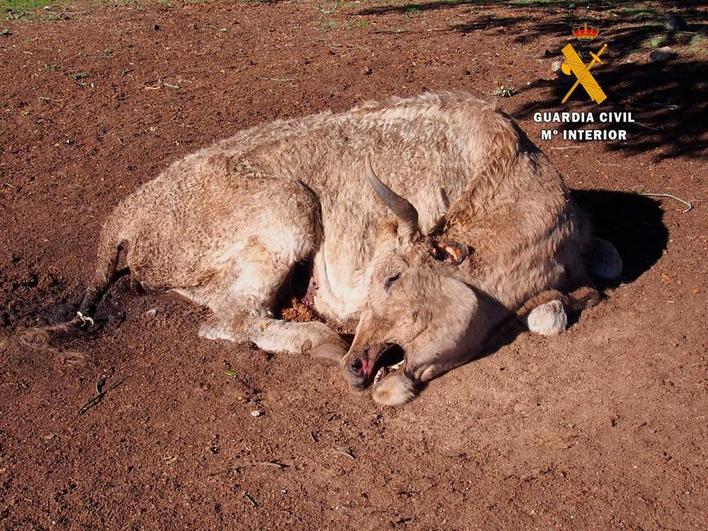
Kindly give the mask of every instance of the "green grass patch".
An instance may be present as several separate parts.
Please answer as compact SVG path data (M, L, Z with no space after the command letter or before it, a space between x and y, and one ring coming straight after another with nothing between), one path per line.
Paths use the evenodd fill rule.
M75 81L80 82L90 77L90 74L87 72L80 71L78 72L72 72L68 73L68 76L75 80Z
M55 0L4 0L1 4L4 9L14 12L24 12L59 3Z
M368 27L368 22L365 20L355 20L355 21L348 23L347 26L350 29L355 29L353 30L362 29Z
M421 6L418 4L412 4L407 6L406 6L404 11L405 11L406 16L410 17L414 17L420 15L421 13Z
M641 21L662 21L666 17L666 13L639 3L631 6L626 6L610 9L609 11L612 15L621 17L625 19L638 22Z
M502 85L495 88L493 95L498 97L507 98L514 96L518 91L514 87Z
M507 3L512 6L531 6L535 4L541 4L539 5L550 4L555 4L558 0L513 0ZM574 7L574 3L570 2L571 6L568 7L570 8Z
M338 26L338 25L337 21L331 20L321 21L320 27L325 31L335 30Z
M0 12L1 10L7 19L15 19L25 17L42 8L49 6L60 4L65 4L65 2L58 2L55 0L2 0L0 3Z
M699 33L698 33L694 35L689 39L688 45L692 47L696 46L700 46L705 43L705 36Z
M653 48L658 48L666 44L667 40L666 35L657 35L650 38L645 41L645 47Z

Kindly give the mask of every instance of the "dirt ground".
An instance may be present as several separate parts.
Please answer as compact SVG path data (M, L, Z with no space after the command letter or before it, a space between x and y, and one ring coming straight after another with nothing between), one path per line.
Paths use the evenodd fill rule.
M567 10L564 2L503 2L479 0L406 5L395 2L229 2L68 6L0 23L0 87L0 528L275 528L442 529L559 528L705 529L708 521L706 295L706 53L700 41L680 39L705 29L705 11L683 8L690 32L668 40L679 56L667 62L650 62L646 40L665 33L663 12L684 3L660 2L619 9L610 1ZM524 333L496 351L433 382L416 401L397 409L377 407L367 394L352 394L336 370L299 357L266 355L254 348L198 339L197 329L206 312L170 295L137 295L121 282L101 307L109 322L97 334L52 346L17 332L28 326L61 320L72 313L92 272L96 240L104 217L117 202L177 158L253 124L330 109L339 111L365 100L437 89L463 89L490 98L504 86L515 90L498 101L548 154L592 215L598 232L616 244L626 263L623 281L559 337L547 338ZM573 25L587 21L600 27L609 51L595 72L609 99L600 109L589 104L581 89L566 107L559 104L567 88L550 70ZM625 143L541 141L535 110L632 111L635 119ZM80 414L100 379L108 390L103 400ZM692 202L692 211L676 200L638 195L642 191L672 194Z

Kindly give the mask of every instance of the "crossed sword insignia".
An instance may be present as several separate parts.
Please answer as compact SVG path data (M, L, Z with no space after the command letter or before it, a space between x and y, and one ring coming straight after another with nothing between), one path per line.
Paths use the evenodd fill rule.
M567 75L574 74L577 79L575 83L570 89L561 102L565 103L580 83L591 98L598 104L602 103L607 97L602 89L589 71L598 63L604 63L600 58L607 48L607 44L604 44L597 54L590 52L592 59L586 66L570 43L561 50L566 60L561 66L562 72Z

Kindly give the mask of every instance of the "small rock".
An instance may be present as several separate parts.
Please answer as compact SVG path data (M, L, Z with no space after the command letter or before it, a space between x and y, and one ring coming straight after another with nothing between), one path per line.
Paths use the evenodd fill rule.
M555 73L559 72L561 70L561 66L563 62L562 60L556 60L551 63L551 71Z
M249 414L254 417L259 417L263 415L263 412L259 410L254 410Z
M151 319L155 317L157 313L157 309L156 308L152 308L145 313L146 316Z
M372 72L372 68L368 66L366 66L363 70L364 75L370 75Z
M665 46L652 51L649 55L650 61L655 62L662 62L670 60L676 57L677 53L669 46Z

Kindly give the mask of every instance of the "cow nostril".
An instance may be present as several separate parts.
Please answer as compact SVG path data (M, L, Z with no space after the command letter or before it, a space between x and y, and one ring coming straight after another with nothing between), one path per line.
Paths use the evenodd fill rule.
M355 373L359 373L361 370L363 366L363 364L360 358L355 358L350 362L349 367L350 371Z

